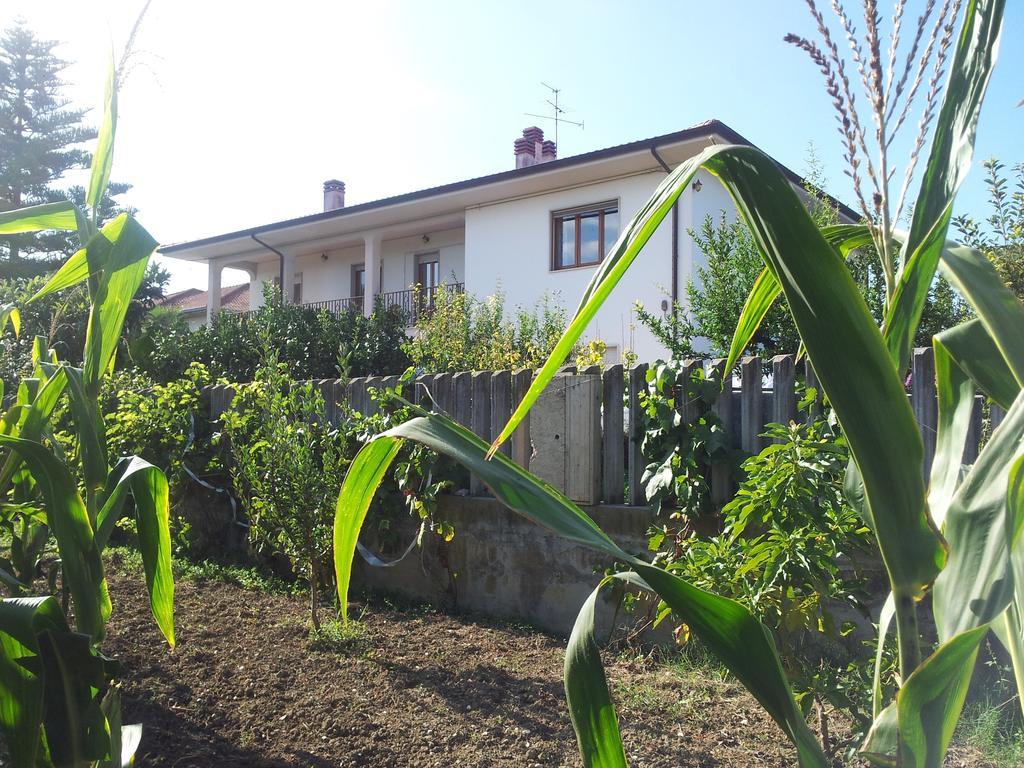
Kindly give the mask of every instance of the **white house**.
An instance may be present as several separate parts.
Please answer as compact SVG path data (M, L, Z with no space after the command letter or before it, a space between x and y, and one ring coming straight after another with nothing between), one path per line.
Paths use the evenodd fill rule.
M453 284L483 298L501 287L508 305L531 306L546 293L555 294L570 311L622 226L646 201L667 172L712 143L751 144L720 121L710 121L682 131L561 159L539 128L528 128L514 143L515 167L507 171L347 207L344 182L333 180L324 183L324 212L161 248L162 255L209 264L208 317L221 310L221 274L225 266L246 271L250 278L250 309L262 305L264 282L287 286L285 300L335 311L372 311L371 296L412 309L414 285L427 292L439 284ZM612 360L628 349L649 360L663 354L658 342L634 320L633 307L638 300L650 310L667 309L673 296L685 304L685 286L704 259L688 232L706 218L735 210L723 186L702 171L681 197L674 213L651 239L641 256L597 315L586 336L605 340ZM856 220L855 212L839 203L841 217ZM781 168L799 189L803 180L789 169Z

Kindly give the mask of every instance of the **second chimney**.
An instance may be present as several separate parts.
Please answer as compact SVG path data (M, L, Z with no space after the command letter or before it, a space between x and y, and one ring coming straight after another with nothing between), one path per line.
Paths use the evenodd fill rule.
M345 183L336 179L331 179L323 183L324 203L324 212L339 209L345 207Z
M549 162L556 159L556 148L555 143L549 140L545 140L543 130L534 125L523 130L522 137L516 139L514 143L515 166L517 169L541 163Z

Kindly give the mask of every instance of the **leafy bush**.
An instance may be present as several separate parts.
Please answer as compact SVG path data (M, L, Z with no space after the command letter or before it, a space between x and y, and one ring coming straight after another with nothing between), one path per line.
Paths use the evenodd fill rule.
M399 308L379 306L369 319L356 312L331 313L278 302L271 291L263 308L247 314L220 312L210 325L191 332L181 323L152 323L145 329L146 337L139 343L140 355L134 358L134 366L160 383L180 378L192 362L202 363L214 378L240 382L252 381L263 363L262 350L268 339L277 348L279 361L287 366L290 374L297 379L320 379L344 376L387 375L401 373L410 363L402 347L406 339L406 317Z
M705 378L703 369L695 370L688 378L682 360L669 362L659 361L647 369L647 387L640 393L639 404L644 420L641 453L647 463L642 478L646 499L657 513L665 512L669 520L658 527L661 537L690 534L694 521L714 513L711 495L710 478L712 464L730 466L734 461L728 438L720 421L710 407L720 394L720 383ZM696 407L692 418L686 418L684 403L692 402Z
M334 504L333 488L341 482L351 453L346 434L335 429L326 419L323 396L309 382L296 383L286 375L286 366L270 358L251 383L238 385L231 407L222 415L224 435L229 442L232 481L248 512L250 542L265 555L284 555L298 572L304 574L310 586L311 618L314 628L319 629L318 605L320 584L331 581L325 572L330 552L330 525Z
M315 630L321 628L318 610L321 588L333 584L331 523L335 509L335 488L339 486L353 457L364 442L408 418L408 411L398 396L409 380L407 375L396 389L370 390L376 404L371 414L357 413L346 405L335 426L325 416L323 395L309 382L296 382L274 358L273 349L263 346L265 365L258 370L255 381L235 386L235 394L229 408L220 416L223 430L219 450L237 496L242 499L248 519L250 545L264 560L284 559L291 571L309 583L311 620ZM452 485L450 462L438 465L436 453L420 446L411 446L400 452L384 492L368 512L377 526L379 543L392 544L396 519L406 512L421 521L421 532L432 531L448 542L455 534L450 524L436 517L438 496Z
M153 383L148 377L130 371L118 372L105 382L100 405L108 424L107 438L109 450L119 455L137 455L164 470L171 486L172 496L176 496L185 480L184 466L188 449L207 444L205 440L196 440L196 429L205 424L206 419L198 418L203 388L213 383L203 364L193 362L185 371L182 377L164 384ZM191 451L188 458L195 463L197 457L195 451Z
M17 336L6 336L0 340L0 378L9 386L20 377L30 375L32 368L32 347L37 336L43 337L48 348L54 349L60 359L76 365L81 365L89 314L90 302L87 287L79 285L58 293L51 293L31 301L46 284L47 278L41 276L32 278L0 278L0 304L14 304L21 309L21 333ZM152 307L154 300L162 295L170 274L156 264L150 264L141 285L129 304L125 319L122 338L126 339L134 334ZM118 355L122 362L128 357L122 348Z
M562 332L566 319L565 310L547 293L532 309L517 307L510 313L506 312L503 293L499 290L483 300L442 286L437 289L431 310L420 315L414 336L404 347L415 368L426 372L451 372L477 370L497 370L539 366L550 353Z

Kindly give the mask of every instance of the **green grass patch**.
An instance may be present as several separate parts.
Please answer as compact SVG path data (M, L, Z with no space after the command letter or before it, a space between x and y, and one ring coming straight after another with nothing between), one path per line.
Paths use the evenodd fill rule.
M346 623L336 619L322 623L320 629L311 629L309 635L310 648L314 650L353 655L360 655L368 652L370 644L370 634L365 624L358 619L351 619Z
M1024 764L1024 731L1021 727L1019 705L1016 697L996 706L988 702L973 702L966 707L960 720L954 742L977 749L986 760L997 768L1018 768Z
M224 564L211 561L194 562L186 559L174 558L172 565L175 578L196 581L217 581L234 585L244 589L279 595L300 596L306 594L307 588L304 583L297 581L288 581L251 565ZM141 571L143 567L141 555L137 549L125 546L110 546L105 553L113 567L125 569L133 572Z

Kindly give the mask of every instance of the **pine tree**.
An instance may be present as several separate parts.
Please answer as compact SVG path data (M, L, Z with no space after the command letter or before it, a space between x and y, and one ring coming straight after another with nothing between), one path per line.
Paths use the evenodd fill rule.
M82 124L86 111L73 107L63 93L66 84L61 75L68 63L55 55L56 41L41 40L19 20L0 35L0 211L65 199L84 198L82 187L63 189L56 186L67 171L88 167L91 157L81 146L96 137L96 131ZM74 240L66 233L41 233L0 238L0 276L23 277L51 270L74 251ZM129 188L127 184L112 184L104 204L104 213L112 216L121 211L109 195L121 194Z

